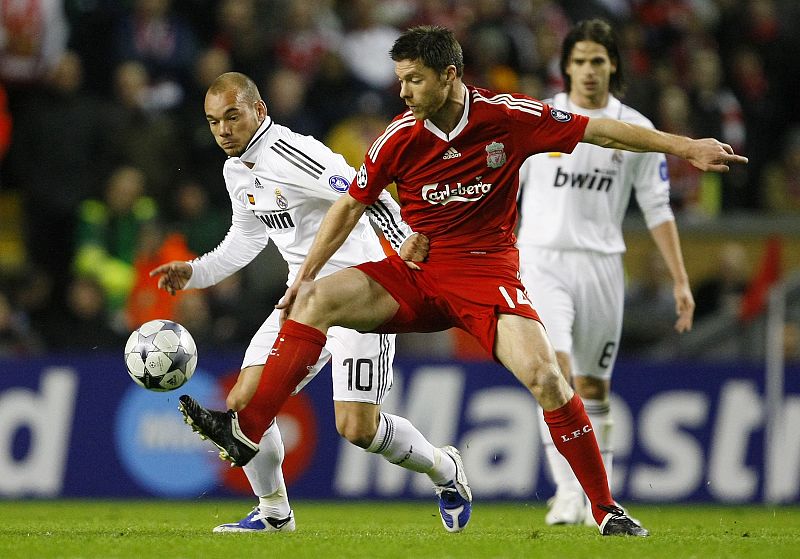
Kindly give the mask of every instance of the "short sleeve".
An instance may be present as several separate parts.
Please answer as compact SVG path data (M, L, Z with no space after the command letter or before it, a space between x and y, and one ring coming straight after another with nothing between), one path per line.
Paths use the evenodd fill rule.
M409 113L396 117L379 137L375 140L366 154L364 162L358 171L355 180L351 186L349 192L351 196L363 204L370 205L376 201L383 190L394 181L391 155L398 137L407 129L414 126L416 122L413 116Z
M583 138L589 118L585 116L555 108L547 104L542 104L541 114L526 114L516 113L513 130L514 134L528 151L527 155L549 152L571 153L577 145Z

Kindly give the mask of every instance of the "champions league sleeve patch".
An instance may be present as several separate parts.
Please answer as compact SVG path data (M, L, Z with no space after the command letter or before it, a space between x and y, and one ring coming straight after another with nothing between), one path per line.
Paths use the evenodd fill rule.
M568 122L572 120L572 114L568 112L553 108L550 109L550 114L553 119L559 122Z
M329 184L332 189L340 193L348 192L349 187L349 182L343 177L338 175L334 175L329 178Z
M357 174L356 179L357 186L362 189L366 188L368 180L367 171L365 165L366 164L362 164Z

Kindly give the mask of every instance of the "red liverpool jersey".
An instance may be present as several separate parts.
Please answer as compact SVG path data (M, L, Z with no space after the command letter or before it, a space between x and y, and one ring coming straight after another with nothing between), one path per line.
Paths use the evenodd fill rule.
M430 240L430 258L461 252L480 253L502 251L514 246L517 214L518 171L524 160L532 154L544 152L571 152L582 138L588 118L556 109L531 98L518 94L498 94L468 85L463 116L454 130L447 135L429 121L417 121L409 111L397 116L370 148L349 193L363 204L372 204L384 188L392 182L396 183L404 220L417 232L425 234Z

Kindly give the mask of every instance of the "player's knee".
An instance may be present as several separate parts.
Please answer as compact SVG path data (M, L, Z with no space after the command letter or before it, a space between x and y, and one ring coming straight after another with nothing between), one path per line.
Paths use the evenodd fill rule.
M317 282L307 282L301 285L294 303L291 315L293 319L298 320L306 324L317 326L318 318L326 315L329 311L329 302L324 289L319 286Z
M570 355L566 353L558 351L560 352L556 352L556 358L558 366L562 375L568 383L572 383L572 369Z
M301 284L292 307L292 315L293 317L307 313L310 308L316 303L315 294L315 286L314 282L307 282L302 284Z
M345 415L346 416L336 418L336 427L340 435L351 443L362 448L367 448L372 442L376 433L376 426L357 417Z
M523 383L531 392L558 381L561 376L560 370L555 360L549 359L545 356L536 355L527 360L524 367L526 372L523 378Z
M555 359L548 359L545 355L531 360L526 364L526 372L521 379L526 387L541 405L551 406L562 402L565 392L569 390L569 386L560 371Z

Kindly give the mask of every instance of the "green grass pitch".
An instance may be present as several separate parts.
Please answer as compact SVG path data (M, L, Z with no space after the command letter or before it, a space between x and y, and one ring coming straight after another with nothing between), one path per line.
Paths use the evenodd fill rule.
M447 534L441 526L434 499L430 502L293 502L298 530L287 534L211 534L211 528L218 523L238 520L248 512L253 502L204 500L186 501L25 501L0 500L0 559L76 558L188 558L242 559L263 557L283 559L394 558L519 558L523 557L615 559L762 558L778 559L800 557L800 507L747 506L735 507L675 505L659 506L633 506L632 511L652 532L651 538L601 538L596 529L583 527L546 527L543 520L544 508L542 504L476 502L470 526L461 534Z

